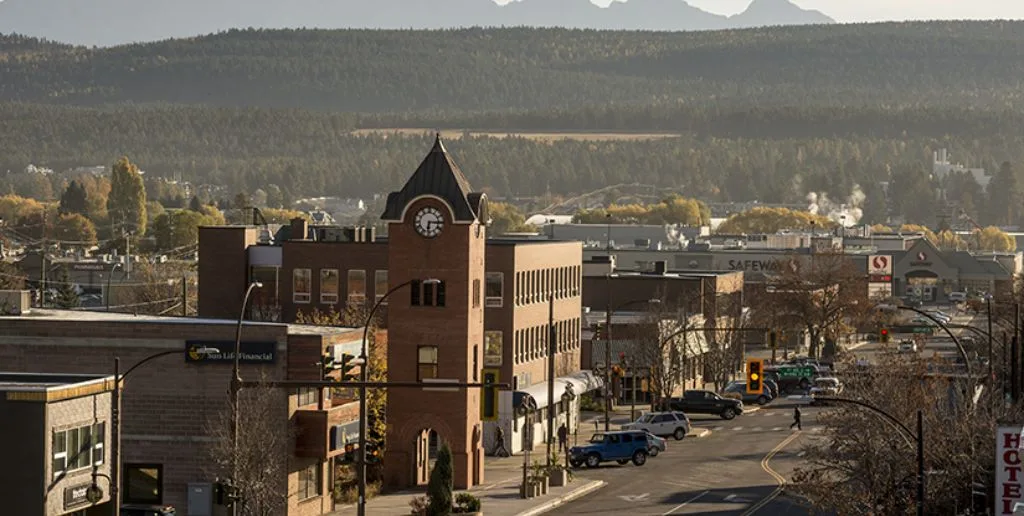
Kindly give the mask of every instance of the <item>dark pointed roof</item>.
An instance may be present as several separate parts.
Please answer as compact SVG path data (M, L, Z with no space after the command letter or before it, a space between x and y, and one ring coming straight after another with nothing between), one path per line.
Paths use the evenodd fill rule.
M389 194L384 212L380 219L388 221L400 221L407 205L418 197L425 195L433 195L446 201L452 207L455 222L469 223L477 220L477 207L479 203L466 178L447 152L438 133L431 150L401 190Z

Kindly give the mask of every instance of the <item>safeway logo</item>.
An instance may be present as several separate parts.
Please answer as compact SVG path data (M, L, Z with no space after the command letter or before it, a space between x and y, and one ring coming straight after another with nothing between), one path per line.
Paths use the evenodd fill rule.
M891 257L887 255L874 255L869 258L868 265L868 271L870 275L892 275L892 264Z
M925 262L923 261L927 261L927 254L923 252L919 252L917 255L918 261Z

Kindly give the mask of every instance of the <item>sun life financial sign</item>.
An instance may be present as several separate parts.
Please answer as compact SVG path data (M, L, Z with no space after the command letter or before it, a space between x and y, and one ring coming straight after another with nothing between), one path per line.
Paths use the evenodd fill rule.
M185 347L185 356L186 362L195 363L233 363L235 341L188 340ZM276 353L277 343L273 341L258 342L250 341L243 341L240 345L240 352L239 363L260 364L274 363L276 359ZM218 349L220 353L208 354L202 354L197 351L204 347Z
M1024 483L1024 474L1022 462L1022 426L999 426L996 433L996 472L995 495L995 515L1004 515L1015 514L1019 504L1024 510L1022 487Z

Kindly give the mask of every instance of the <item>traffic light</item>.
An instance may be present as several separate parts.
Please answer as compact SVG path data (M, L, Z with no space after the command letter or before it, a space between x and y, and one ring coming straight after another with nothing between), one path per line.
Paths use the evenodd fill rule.
M239 499L234 485L230 479L218 479L214 485L214 500L216 505L225 506L229 506L233 505L235 501Z
M344 382L357 380L357 375L353 372L357 365L355 356L347 353L342 355L340 363L337 368L341 371L341 376L340 380Z
M354 462L354 456L355 446L352 444L346 444L344 450L344 459L343 457L344 462Z
M482 390L481 403L481 419L485 421L493 421L497 420L498 414L498 389L492 385L498 383L499 371L495 369L484 369L482 377L485 385Z
M881 328L879 331L880 342L883 343L889 343L890 339L890 332L888 328Z
M769 345L770 349L777 349L778 345L778 336L777 332L773 330L769 334Z
M322 368L322 378L329 378L331 372L333 372L336 368L336 366L333 355L329 354L324 354L321 358L320 364Z
M366 459L367 463L372 464L379 463L381 459L381 454L380 450L378 446L372 443L367 443L367 454Z
M763 360L759 359L747 359L747 376L746 389L748 394L763 394Z

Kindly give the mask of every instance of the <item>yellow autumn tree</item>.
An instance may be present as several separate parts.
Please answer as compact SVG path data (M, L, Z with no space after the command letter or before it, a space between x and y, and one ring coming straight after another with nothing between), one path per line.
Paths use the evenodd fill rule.
M785 230L831 229L837 224L825 216L813 214L805 211L800 211L783 208L758 207L742 213L732 215L718 227L717 232L723 234L770 234Z

